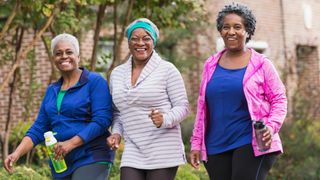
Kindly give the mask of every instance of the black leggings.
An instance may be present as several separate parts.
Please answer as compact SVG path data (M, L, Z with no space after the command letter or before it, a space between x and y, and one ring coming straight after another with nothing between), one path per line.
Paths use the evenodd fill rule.
M279 152L271 153L255 157L251 144L249 144L238 148L218 154L214 155L209 155L207 163L204 163L205 166L211 180L213 179L218 180L265 180L268 173L276 159L277 155L280 154Z
M174 180L178 167L165 168L161 169L148 170L132 168L130 167L122 167L121 169L120 180Z

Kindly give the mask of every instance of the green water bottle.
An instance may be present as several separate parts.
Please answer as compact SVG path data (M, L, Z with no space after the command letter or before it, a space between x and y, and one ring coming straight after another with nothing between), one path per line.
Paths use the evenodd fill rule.
M48 156L49 156L54 168L55 172L58 173L64 172L67 168L66 164L64 159L57 159L53 158L55 157L53 149L54 145L58 142L57 141L52 132L53 131L49 131L45 133L44 133L46 149L47 149Z

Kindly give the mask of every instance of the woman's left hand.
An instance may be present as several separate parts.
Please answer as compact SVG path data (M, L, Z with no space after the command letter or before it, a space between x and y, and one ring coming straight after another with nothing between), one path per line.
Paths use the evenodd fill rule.
M153 122L154 125L158 128L160 128L163 122L163 115L160 111L153 109L152 108L151 114L150 112L149 116Z
M272 130L268 127L267 126L265 133L264 131L262 140L263 142L264 140L265 146L270 147L272 142Z

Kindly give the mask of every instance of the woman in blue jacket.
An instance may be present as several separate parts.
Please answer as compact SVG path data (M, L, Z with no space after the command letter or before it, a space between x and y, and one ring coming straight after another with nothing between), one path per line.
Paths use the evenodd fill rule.
M57 133L55 137L58 141L54 149L56 157L64 156L67 166L67 170L61 173L56 173L53 169L51 162L50 163L53 179L106 179L114 157L114 152L110 150L105 143L105 140L109 135L108 129L111 124L112 118L112 100L106 80L98 74L79 67L79 42L75 37L69 34L60 34L51 41L51 48L55 65L60 72L62 76L59 80L48 87L36 120L26 134L22 141L14 152L7 157L4 163L5 168L10 174L13 170L12 164L38 144L44 141L43 134L47 131L52 131Z

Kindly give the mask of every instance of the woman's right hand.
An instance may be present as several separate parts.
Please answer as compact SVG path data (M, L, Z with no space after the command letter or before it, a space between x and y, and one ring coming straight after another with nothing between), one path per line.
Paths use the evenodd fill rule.
M111 135L105 140L107 141L107 145L113 150L117 150L121 141L121 137L120 134L116 133L115 133Z
M7 157L4 162L4 168L5 168L7 172L12 173L13 171L13 165L20 157L20 155L16 152L14 152L9 155Z
M192 166L196 169L199 169L200 165L200 151L198 150L192 150L190 154L190 162Z

